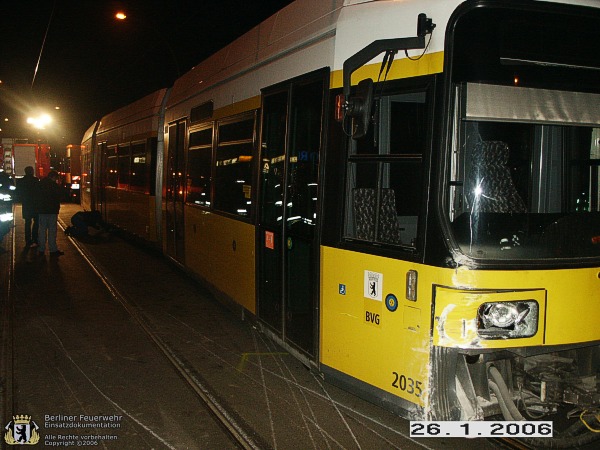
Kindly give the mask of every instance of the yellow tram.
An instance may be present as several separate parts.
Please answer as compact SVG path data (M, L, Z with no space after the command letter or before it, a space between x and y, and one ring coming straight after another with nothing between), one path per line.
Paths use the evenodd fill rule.
M84 176L91 173L82 204L102 211L106 220L152 242L177 264L212 287L214 292L244 314L255 317L265 331L328 380L412 419L473 420L501 414L508 420L576 411L599 414L600 176L600 11L597 2L378 0L297 0L176 80L175 84L99 120L84 136Z

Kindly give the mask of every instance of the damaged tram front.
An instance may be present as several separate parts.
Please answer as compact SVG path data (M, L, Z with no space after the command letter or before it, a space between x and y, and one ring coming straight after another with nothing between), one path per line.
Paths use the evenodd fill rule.
M344 128L347 146L337 160L329 156L326 174L345 166L344 203L326 200L322 255L322 370L325 375L416 420L479 420L502 415L505 420L550 420L557 415L576 419L563 434L541 444L569 446L583 444L599 434L587 430L600 428L600 306L600 38L598 9L555 2L486 0L462 2L446 20L442 11L429 10L419 16L417 37L375 41L344 63ZM376 82L358 76L356 88L350 89L352 72L370 67L366 63L382 53L380 68L371 69ZM436 73L436 60L444 27L443 64ZM343 229L339 241L332 229Z
M446 123L448 152L443 162L444 184L440 187L443 225L452 252L447 263L455 268L454 287L435 287L434 345L457 354L455 400L476 417L500 411L508 421L542 417L558 412L582 417L575 427L591 429L600 407L599 377L600 225L600 52L598 34L592 24L598 17L597 10L547 4L541 8L528 3L516 10L499 4L489 8L467 7L456 13L449 27L446 57L446 100L450 114Z

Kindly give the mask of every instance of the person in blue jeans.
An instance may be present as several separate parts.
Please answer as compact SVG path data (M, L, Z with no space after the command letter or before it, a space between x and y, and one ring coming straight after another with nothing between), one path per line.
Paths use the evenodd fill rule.
M28 248L34 248L38 246L38 215L36 209L36 203L35 198L39 181L34 175L34 169L31 165L24 168L25 176L18 182L17 189L17 198L21 201L22 207L22 215L25 222L25 238L26 242L25 246Z
M38 192L36 198L37 202L38 222L38 255L45 255L46 239L50 256L59 256L65 254L58 249L56 241L57 233L57 221L60 208L60 204L63 194L62 187L58 184L59 176L56 171L51 170L46 177L38 183Z

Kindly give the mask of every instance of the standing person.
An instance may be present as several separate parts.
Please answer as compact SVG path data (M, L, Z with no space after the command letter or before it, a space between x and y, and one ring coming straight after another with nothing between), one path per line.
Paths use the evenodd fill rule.
M4 237L10 230L13 224L12 207L12 191L14 188L10 176L0 167L0 242L1 245ZM0 246L0 253L4 253L6 251Z
M25 235L26 247L30 248L34 248L38 246L38 219L37 206L35 201L39 180L34 174L34 169L31 165L24 168L25 176L18 182L17 193L22 205L22 216L25 222Z
M56 241L57 233L57 219L63 192L61 186L57 184L59 178L58 174L55 170L51 170L46 177L39 182L36 198L37 202L38 222L39 229L38 234L38 255L45 255L46 236L48 241L48 249L51 256L59 256L65 253L58 250Z

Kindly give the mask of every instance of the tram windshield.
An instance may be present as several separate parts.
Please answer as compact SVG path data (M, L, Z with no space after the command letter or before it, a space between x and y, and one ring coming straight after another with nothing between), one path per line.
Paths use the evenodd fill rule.
M456 243L462 252L472 258L497 260L600 257L600 95L596 94L471 83L464 83L456 88L455 138L450 181L447 194L452 229Z

